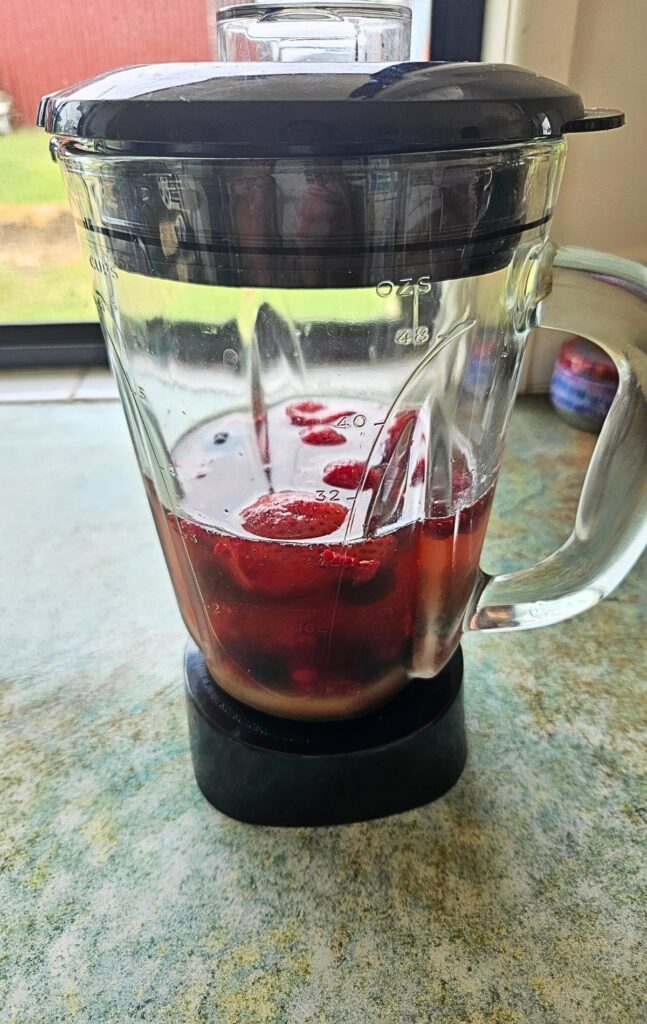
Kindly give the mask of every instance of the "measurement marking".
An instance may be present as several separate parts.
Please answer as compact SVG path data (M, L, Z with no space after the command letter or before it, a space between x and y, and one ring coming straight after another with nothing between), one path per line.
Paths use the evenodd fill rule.
M378 426L383 425L386 421L384 420L382 421L378 421L373 424L374 426Z
M345 500L349 501L353 501L355 499L355 495L351 495L353 496L346 497Z
M412 334L412 341L414 345L418 343L419 313L419 292L416 288L413 298L413 311Z

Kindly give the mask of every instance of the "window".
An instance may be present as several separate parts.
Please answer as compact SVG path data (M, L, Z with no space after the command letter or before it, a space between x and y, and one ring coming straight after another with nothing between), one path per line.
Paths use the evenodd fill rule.
M48 136L34 125L40 96L121 65L150 62L207 60L212 58L210 24L214 11L230 0L184 0L179 18L177 5L167 0L100 0L89 6L81 0L6 0L0 7L0 366L105 362L105 355L85 267L58 169L48 156ZM455 24L454 8L460 7L464 39L466 9L480 39L483 0L435 0L434 21L440 48L433 58L464 57L461 53L452 54L451 25ZM413 19L412 58L427 59L433 0L411 0ZM82 26L83 31L71 31L70 25Z

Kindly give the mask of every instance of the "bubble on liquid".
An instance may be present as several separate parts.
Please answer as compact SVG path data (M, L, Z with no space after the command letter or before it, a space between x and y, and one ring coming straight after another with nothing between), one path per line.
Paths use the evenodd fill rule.
M238 356L235 350L228 348L223 352L223 362L224 366L232 368L236 368L238 364Z
M229 436L227 432L223 431L215 434L213 440L214 444L219 445L225 444Z

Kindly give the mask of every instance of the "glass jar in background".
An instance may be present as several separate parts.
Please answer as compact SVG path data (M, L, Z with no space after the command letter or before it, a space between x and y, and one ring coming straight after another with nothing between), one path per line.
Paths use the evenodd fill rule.
M411 48L411 10L407 2L322 2L318 0L308 3L289 0L281 4L261 2L222 7L215 11L218 58L225 62L259 62L292 63L299 62L389 63L409 60Z
M564 342L555 364L550 386L550 395L552 403L563 419L576 428L596 433L601 429L616 393L618 385L618 374L614 361L598 346L582 337L574 336Z

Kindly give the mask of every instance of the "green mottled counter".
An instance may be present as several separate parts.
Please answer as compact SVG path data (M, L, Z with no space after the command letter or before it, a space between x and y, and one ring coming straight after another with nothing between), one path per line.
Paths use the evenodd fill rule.
M2 732L0 1021L4 1024L125 1024L142 1021L158 1024L455 1024L639 1024L647 1019L640 949L645 936L647 812L640 786L645 747L645 660L647 565L644 560L610 599L586 615L561 626L530 633L469 636L464 642L470 759L460 783L437 804L390 819L337 828L285 831L241 825L218 814L193 785L180 674L184 637L118 404L78 404L0 407ZM486 567L509 570L550 553L567 536L593 440L557 420L543 399L525 399L516 410L485 557Z

